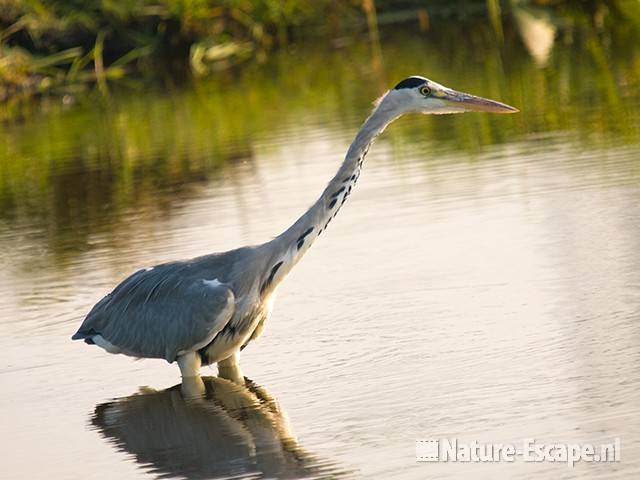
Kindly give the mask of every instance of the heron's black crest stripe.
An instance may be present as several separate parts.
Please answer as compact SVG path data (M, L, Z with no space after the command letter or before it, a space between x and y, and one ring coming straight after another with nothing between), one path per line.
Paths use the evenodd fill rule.
M419 77L408 77L397 84L394 88L396 90L407 88L414 88L424 84L427 81L423 78Z

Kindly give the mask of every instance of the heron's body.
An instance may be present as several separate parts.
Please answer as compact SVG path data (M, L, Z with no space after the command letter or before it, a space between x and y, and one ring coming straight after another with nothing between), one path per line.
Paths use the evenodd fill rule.
M364 159L371 144L392 120L407 112L450 113L474 110L510 113L518 110L503 104L453 91L421 77L409 77L384 95L353 141L340 168L316 202L287 230L272 240L263 244L176 262L167 263L138 271L126 279L94 306L73 338L97 345L112 353L121 353L135 357L162 358L169 362L178 361L183 377L197 375L200 364L236 365L238 352L260 335L270 314L276 287L326 228L348 198L359 177Z
M93 330L84 337L113 353L121 353L137 357L162 358L170 362L190 351L198 352L202 363L207 365L226 359L247 343L268 315L273 289L260 293L257 282L245 282L243 272L250 268L255 268L260 260L260 247L246 247L237 250L195 258L190 260L166 263L138 271L126 279L96 305L86 318ZM160 318L172 318L172 322L160 322Z

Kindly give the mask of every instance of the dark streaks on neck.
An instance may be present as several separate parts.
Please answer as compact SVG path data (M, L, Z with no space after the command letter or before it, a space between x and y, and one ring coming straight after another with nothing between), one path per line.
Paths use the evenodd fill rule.
M260 293L264 293L264 292L271 284L278 270L282 265L284 261L280 261L272 267L271 271L268 278L267 279L262 285L260 288Z
M300 250L304 243L306 235L307 237L314 229L314 227L309 227L297 240L297 250Z

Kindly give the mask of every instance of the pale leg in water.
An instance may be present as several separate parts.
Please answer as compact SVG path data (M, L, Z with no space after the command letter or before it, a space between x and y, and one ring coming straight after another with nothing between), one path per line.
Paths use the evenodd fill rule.
M241 385L244 385L244 375L243 375L239 365L239 353L234 353L234 354L218 363L218 367L219 377L229 380Z

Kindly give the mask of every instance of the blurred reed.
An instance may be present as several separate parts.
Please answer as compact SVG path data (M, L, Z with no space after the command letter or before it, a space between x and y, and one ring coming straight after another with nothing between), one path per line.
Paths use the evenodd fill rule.
M86 0L78 3L58 0L0 0L0 101L15 100L38 94L73 94L94 83L105 94L109 82L122 81L130 72L136 72L127 81L149 82L148 78L167 77L172 83L184 76L205 76L247 61L264 61L274 49L312 39L338 47L353 40L361 32L366 34L376 55L380 55L379 44L386 31L379 33L379 28L403 24L417 26L422 34L444 25L453 32L460 32L486 22L490 24L498 41L503 41L505 24L512 23L514 10L541 7L552 12L559 22L572 24L586 22L602 26L620 24L629 29L640 30L640 4L635 0L609 0L584 3L577 0L558 0L551 5L535 0L432 0L426 3L418 0L351 0L346 2L291 0L154 0L120 1Z

